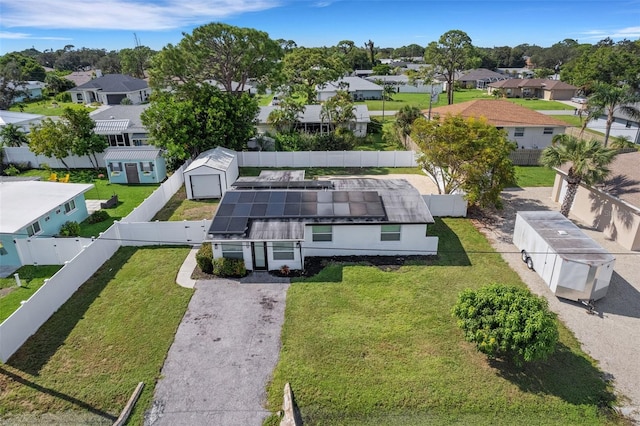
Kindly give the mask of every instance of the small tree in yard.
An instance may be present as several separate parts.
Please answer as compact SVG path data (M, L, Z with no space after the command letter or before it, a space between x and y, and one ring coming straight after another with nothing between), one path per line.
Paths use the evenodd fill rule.
M555 316L548 308L546 300L532 294L528 290L497 284L492 284L475 291L468 289L459 294L457 302L453 309L453 315L464 332L465 340L476 344L477 349L491 358L511 359L517 366L527 362L545 359L554 352L558 337L558 332Z

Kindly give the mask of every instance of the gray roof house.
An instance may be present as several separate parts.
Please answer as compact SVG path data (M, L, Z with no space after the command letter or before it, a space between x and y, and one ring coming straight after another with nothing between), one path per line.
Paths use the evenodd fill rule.
M435 222L420 193L410 184L403 179L365 179L301 180L292 175L293 179L259 179L252 181L244 179L224 194L207 234L206 241L212 243L213 257L242 259L248 270L303 269L305 256L379 255L437 255L438 237L428 236L428 225Z
M148 83L144 80L121 74L108 74L101 77L96 78L84 84L68 90L72 97L72 101L76 103L89 104L95 102L101 103L105 105L117 105L121 103L124 98L128 98L132 104L139 104L148 101L151 90L148 85Z
M91 118L96 122L94 129L95 133L106 137L111 147L119 147L142 146L147 145L148 135L147 130L141 121L140 117L143 111L148 108L149 104L140 104L138 105L115 105L108 108L99 110L91 113Z
M338 91L343 90L347 91L355 101L382 99L383 91L383 87L359 77L342 77L341 79L327 83L323 86L317 86L316 88L318 100L322 102L336 95Z
M469 88L485 89L488 84L494 82L508 79L509 77L499 73L484 68L474 69L467 72L457 80L466 87Z
M296 128L307 133L325 133L330 131L330 124L323 119L321 113L322 109L322 105L306 105L302 113L298 117ZM362 104L354 105L354 112L355 118L351 124L350 128L356 136L366 136L367 126L370 121L370 116L367 105ZM275 131L268 122L269 114L274 110L278 109L280 106L261 106L257 118L257 126L258 133L272 133Z

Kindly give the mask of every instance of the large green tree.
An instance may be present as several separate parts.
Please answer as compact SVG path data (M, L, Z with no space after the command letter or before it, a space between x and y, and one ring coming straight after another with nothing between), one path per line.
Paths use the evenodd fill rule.
M590 185L600 182L606 178L610 171L608 166L616 155L616 150L607 148L600 142L596 140L587 141L568 134L561 134L554 137L552 144L543 150L540 161L542 165L552 168L556 168L568 163L569 167L566 177L567 188L560 211L564 216L568 216L579 186L583 182Z
M149 68L150 64L150 60L154 53L153 50L146 46L139 45L134 48L126 48L119 51L118 54L122 73L138 78L143 79L145 78L145 70Z
M335 130L338 128L349 128L350 124L355 120L355 107L352 99L348 92L340 89L336 94L322 104L320 117L323 121L328 123L330 130Z
M10 53L0 57L0 109L8 109L17 97L26 95L25 85L28 80L44 81L46 74L44 68L40 65L33 58L15 53Z
M238 95L220 90L210 84L186 84L177 88L174 92L158 91L153 94L150 105L142 114L141 118L150 135L152 144L165 149L167 158L172 166L177 166L180 162L195 157L203 151L220 146L240 151L254 134L254 122L259 109L256 101L247 94Z
M28 139L24 131L19 127L14 124L10 123L0 127L0 169L4 171L4 166L3 162L4 158L4 147L19 147L28 144Z
M456 72L469 68L471 62L475 57L471 38L464 32L460 30L452 30L445 33L436 41L429 43L425 51L425 61L430 64L438 68L445 78L447 85L447 90L448 104L453 104L454 92L454 87Z
M406 145L407 137L411 134L412 126L415 120L423 116L421 111L418 107L411 105L404 105L401 109L396 112L395 117L395 127L398 132L402 135L404 142Z
M587 104L587 116L583 124L583 130L590 121L597 119L602 116L606 115L604 146L608 145L611 128L617 113L621 113L640 121L640 95L628 85L617 85L606 83L596 82L588 99Z
M162 89L169 87L174 88L186 83L198 84L208 80L214 80L222 85L227 92L242 93L249 79L261 80L278 68L282 53L280 45L269 37L267 33L253 29L237 27L221 23L211 23L193 29L192 34L183 34L183 39L175 46L170 44L154 56L151 74L151 87Z
M58 159L68 171L69 167L64 159L70 155L72 151L73 139L69 137L66 127L62 121L54 121L50 118L47 118L39 124L33 127L29 134L29 142L30 150L35 154Z
M464 118L460 116L449 115L440 120L436 119L430 120L419 118L414 121L411 136L414 141L421 149L419 164L438 184L439 193L449 194L460 190L465 192L469 203L484 206L501 206L500 192L514 180L514 167L508 156L516 147L515 143L508 140L505 132L487 123L484 119Z

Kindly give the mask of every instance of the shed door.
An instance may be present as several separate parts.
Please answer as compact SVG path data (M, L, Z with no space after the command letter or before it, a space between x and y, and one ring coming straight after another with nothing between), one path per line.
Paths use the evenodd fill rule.
M190 178L192 193L193 198L197 199L202 198L220 198L222 194L220 180L220 176L216 174L210 175L191 175Z
M140 183L140 181L138 171L137 163L125 163L125 168L127 180L127 183L131 184L135 184Z

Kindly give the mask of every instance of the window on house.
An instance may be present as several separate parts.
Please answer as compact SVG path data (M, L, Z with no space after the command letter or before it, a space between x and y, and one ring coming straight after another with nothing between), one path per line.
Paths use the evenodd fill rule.
M523 137L524 135L525 129L522 127L516 127L514 132L514 136L517 137Z
M381 225L381 241L400 241L401 233L401 225Z
M28 236L30 237L41 232L41 228L38 221L36 221L27 227L27 229L26 227Z
M140 165L141 170L144 172L152 172L153 170L153 162L141 162Z
M294 242L275 242L272 244L273 256L274 260L294 260Z
M109 163L109 170L113 172L117 172L122 171L122 163L118 162L113 162Z
M223 258L234 259L243 259L243 254L242 243L223 243L221 245Z
M64 204L64 206L65 214L69 214L71 212L76 209L75 201L74 200L70 200L70 201Z
M543 134L553 134L553 128L549 127L545 127L543 130Z
M332 225L317 225L312 227L312 241L316 241L320 242L322 241L326 242L328 241L332 241Z

